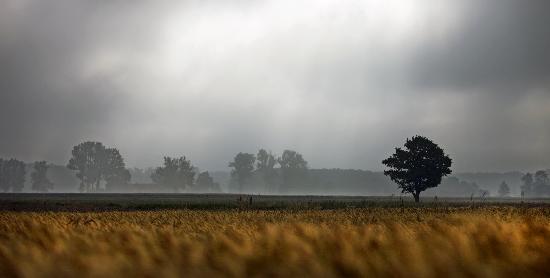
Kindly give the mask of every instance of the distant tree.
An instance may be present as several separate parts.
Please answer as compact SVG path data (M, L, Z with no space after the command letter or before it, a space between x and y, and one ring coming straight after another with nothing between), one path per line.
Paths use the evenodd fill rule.
M550 195L550 183L547 172L546 171L540 170L535 173L534 178L533 186L533 190L535 194L541 196L545 196Z
M257 170L261 176L262 179L268 187L270 192L274 192L274 187L275 181L277 177L277 171L274 166L277 164L277 160L271 152L268 153L265 149L260 149L256 157L257 158L256 167Z
M452 160L444 153L443 149L426 137L420 136L416 136L406 140L405 149L396 148L394 154L381 162L390 169L384 171L384 174L390 177L392 181L396 182L403 193L411 193L416 201L414 202L419 202L419 197L421 192L429 188L436 187L441 183L442 177L451 173L451 168Z
M521 189L524 194L525 195L529 196L533 194L533 175L530 173L525 173L527 174L523 175L521 179L523 183L521 186Z
M72 156L67 164L67 168L78 171L76 175L80 180L80 192L93 192L99 190L101 181L104 180L111 186L115 183L130 181L130 173L124 169L124 162L118 150L113 148L107 148L101 143L88 141L75 146L72 151Z
M150 175L153 182L159 184L172 188L176 192L187 189L192 187L195 175L196 174L195 169L189 159L188 161L185 156L177 158L164 157L164 165L156 168L154 172Z
M505 181L504 181L500 184L499 188L498 193L500 197L505 197L509 196L510 192L510 188L509 187Z
M307 175L308 170L308 166L307 162L300 153L292 150L285 150L280 158L278 158L278 162L280 166L281 173L283 185L283 189L281 191L284 193L288 191L292 187L305 182Z
M231 171L231 176L237 183L239 187L239 192L243 192L243 187L246 182L252 175L254 168L255 156L252 154L239 152L235 157L233 161L228 164L229 167L233 168Z
M219 184L214 182L213 178L210 175L208 171L206 171L200 173L197 178L195 186L195 190L199 192L220 192L221 190Z
M125 168L125 163L120 153L117 149L113 148L105 148L106 155L105 168L103 174L104 179L106 182L106 188L114 189L118 186L125 185L130 181L131 177L129 170Z
M46 161L36 161L33 166L34 170L31 174L32 185L32 189L33 191L44 192L48 192L48 191L53 189L54 188L54 184L49 180L47 176L47 172L49 167Z
M25 163L21 161L14 159L4 160L0 159L0 187L3 192L20 192L24 189L25 175L26 174L25 167Z

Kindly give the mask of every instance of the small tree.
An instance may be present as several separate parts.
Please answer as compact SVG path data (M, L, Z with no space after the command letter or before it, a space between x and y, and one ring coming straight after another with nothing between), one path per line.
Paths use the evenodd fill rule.
M196 187L196 191L201 192L221 192L219 184L214 182L213 178L210 176L208 171L206 171L200 173L197 178L195 186Z
M47 176L47 172L49 167L46 162L47 161L39 161L35 162L33 167L35 171L31 173L32 186L32 190L40 192L48 192L48 191L53 189L54 188L54 184L49 180Z
M394 154L381 162L390 169L384 171L384 174L390 177L392 181L396 182L403 193L409 193L413 195L415 202L419 202L419 197L421 192L429 188L436 187L441 183L442 177L452 173L450 168L452 161L437 144L433 143L430 139L420 136L416 136L406 140L405 149L396 148Z
M233 168L231 171L231 177L237 181L239 188L239 192L243 192L243 187L247 179L251 177L254 169L255 156L252 154L239 152L235 157L233 161L228 164L229 167Z
M151 174L151 178L155 183L163 185L172 188L176 193L180 190L185 190L192 187L194 179L195 174L195 170L193 166L190 161L185 156L178 158L164 157L164 165L156 168L154 172Z
M500 184L499 188L498 193L500 197L505 197L509 196L510 192L510 188L509 187L505 181L504 181Z

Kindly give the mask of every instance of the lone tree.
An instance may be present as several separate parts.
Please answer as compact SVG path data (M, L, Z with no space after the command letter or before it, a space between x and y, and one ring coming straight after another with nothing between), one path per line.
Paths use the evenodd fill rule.
M176 193L180 190L184 190L192 187L194 179L196 173L194 168L190 161L185 156L177 158L164 157L164 165L155 169L155 171L151 174L151 178L155 183L163 185L172 188Z
M422 136L416 136L406 140L405 149L396 148L394 154L381 162L390 169L384 171L384 174L390 177L392 181L396 182L404 193L411 193L416 201L414 202L419 202L419 197L421 192L429 188L436 187L441 183L442 177L452 173L450 168L452 161L437 144L433 143L430 139Z
M251 177L254 170L254 164L256 157L252 154L239 152L235 157L233 161L228 164L229 167L233 168L231 171L231 177L236 180L239 186L239 192L243 192L243 187L247 179Z
M100 184L103 179L107 183L107 187L122 183L127 183L130 179L130 174L125 167L124 161L118 150L114 148L107 148L101 143L88 141L75 146L72 151L72 156L67 164L67 168L78 171L76 175L80 180L80 192L91 192L96 191L100 188Z
M34 170L31 174L32 186L32 190L40 192L48 192L48 191L53 189L54 185L47 177L47 173L49 166L48 166L46 161L36 161L33 166Z
M504 181L500 184L499 188L498 193L500 197L505 197L509 196L510 192L510 188L509 187L505 181Z

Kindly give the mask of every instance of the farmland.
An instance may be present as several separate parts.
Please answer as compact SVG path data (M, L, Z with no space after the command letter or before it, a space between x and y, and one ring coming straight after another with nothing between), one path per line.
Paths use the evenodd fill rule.
M386 197L253 196L250 204L249 196L229 195L106 195L101 194L65 195L0 195L3 206L0 212L0 277L46 277L57 276L112 277L118 276L137 277L168 276L207 277L289 276L354 277L374 276L381 277L515 277L521 275L540 277L549 276L550 251L550 208L545 200L491 199L484 200L454 199L423 199L421 205L415 205L410 198Z

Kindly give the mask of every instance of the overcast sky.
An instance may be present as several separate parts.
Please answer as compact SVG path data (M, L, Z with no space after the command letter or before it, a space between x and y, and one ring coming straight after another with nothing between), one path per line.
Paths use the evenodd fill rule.
M532 170L550 167L550 1L495 0L491 1L311 0L89 1L51 1L1 0L0 8L0 156L32 161L42 159L65 165L73 146L85 140L98 140L121 151L128 165L142 167L159 165L164 155L187 155L200 169L223 170L237 151L254 152L263 147L279 154L286 148L300 151L314 168L349 168L382 170L381 161L408 137L418 134L429 136L453 157L455 171L489 171Z

